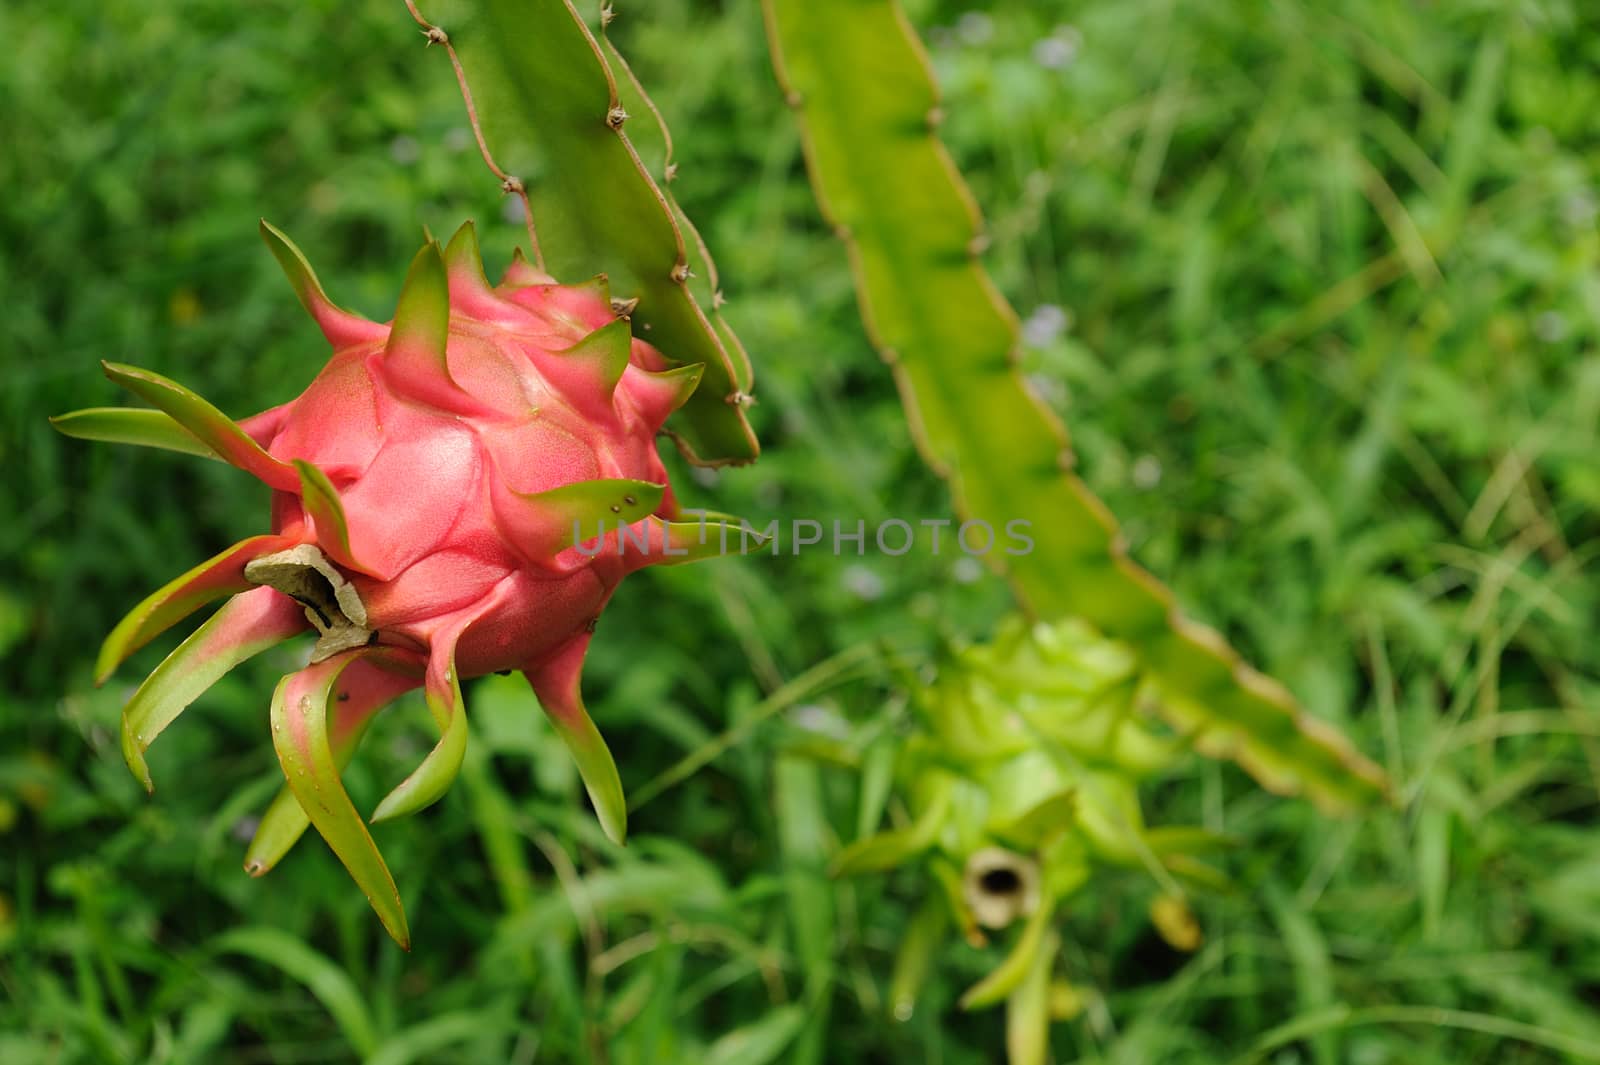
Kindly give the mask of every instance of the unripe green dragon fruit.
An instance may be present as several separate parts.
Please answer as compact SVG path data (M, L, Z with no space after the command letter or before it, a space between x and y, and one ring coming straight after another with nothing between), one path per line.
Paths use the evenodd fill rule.
M941 660L934 681L912 691L910 729L897 750L893 773L905 824L855 841L835 856L833 871L844 876L917 866L925 871L930 898L903 938L890 989L891 1010L908 1017L940 944L952 925L968 943L980 947L996 935L1010 938L1007 956L961 997L965 1010L1006 1004L1012 1062L1041 1061L1050 1008L1042 989L1051 985L1059 947L1056 918L1097 872L1112 867L1145 868L1162 885L1221 885L1226 879L1197 857L1221 842L1199 828L1148 828L1140 806L1138 783L1175 765L1191 746L1187 738L1160 727L1149 712L1157 693L1130 647L1104 637L1080 619L1034 624L1014 616L1001 624L989 642L957 648ZM1158 928L1176 943L1180 931L1192 947L1199 932L1179 894L1162 894L1152 912Z
M376 324L330 303L301 252L265 222L262 233L335 353L299 398L237 423L185 388L149 371L107 363L106 374L158 408L84 410L54 420L70 436L151 444L220 458L273 488L270 533L245 540L169 583L136 607L107 639L97 667L102 683L127 656L207 602L232 596L139 687L124 710L122 743L129 766L150 787L144 751L176 716L233 666L291 637L316 632L308 666L280 681L271 703L271 736L289 783L264 816L245 865L254 876L269 870L311 823L327 839L399 943L409 938L394 882L338 777L371 718L396 696L420 686L442 738L421 764L376 807L374 821L415 812L440 798L461 766L467 735L460 681L495 671L521 669L573 754L606 833L621 841L626 811L617 769L580 699L579 672L597 620L622 577L648 564L686 562L715 552L720 538L698 522L680 523L655 441L666 417L686 400L699 381L700 366L669 369L659 351L631 336L627 302L612 303L604 279L563 287L518 256L498 287L487 283L470 222L443 248L430 240L412 262L391 324Z

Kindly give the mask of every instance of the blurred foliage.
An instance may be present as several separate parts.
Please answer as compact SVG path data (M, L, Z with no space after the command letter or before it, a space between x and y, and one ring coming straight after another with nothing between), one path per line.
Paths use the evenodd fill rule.
M476 216L492 266L506 262L518 230L472 148L452 81L395 3L22 3L0 7L0 92L10 103L0 216L0 460L5 470L0 568L0 1062L80 1062L991 1062L1007 1038L999 1013L961 1013L955 999L1004 956L951 936L934 944L927 982L908 1020L890 1020L893 957L920 916L916 878L829 878L828 862L858 830L866 738L900 713L901 671L957 637L983 637L1006 607L1005 591L960 555L759 557L636 577L617 596L590 659L588 698L637 805L626 850L607 845L523 685L493 677L468 691L477 733L461 786L425 817L379 829L413 916L414 953L394 950L325 848L310 840L262 882L238 868L251 819L277 787L265 706L284 659L267 654L227 679L150 753L158 793L147 800L121 763L115 721L130 685L172 642L145 651L104 690L89 683L96 642L149 587L265 524L265 491L217 464L56 438L45 414L122 400L95 369L102 356L173 374L237 415L290 398L321 364L322 347L253 231L263 214L297 237L337 299L386 318L421 224L443 233ZM1136 869L1065 902L1064 966L1079 1015L1053 1029L1057 1061L1532 1062L1600 1059L1600 839L1593 827L1600 773L1600 574L1600 12L1582 0L1187 4L1166 0L1008 1L977 10L950 1L913 4L947 94L945 134L991 220L990 266L1027 321L1032 379L1072 426L1085 478L1122 518L1136 556L1320 716L1339 723L1398 780L1403 807L1341 822L1263 794L1235 769L1190 758L1144 792L1150 824L1197 824L1241 843L1221 859L1237 890L1188 899L1206 940L1192 956L1173 949L1145 913L1158 886ZM691 502L761 518L948 517L948 500L913 456L890 381L862 336L842 252L817 217L752 4L623 3L612 33L674 128L678 198L719 260L730 318L758 364L760 465L711 475L674 470ZM348 783L367 806L428 748L423 711L411 702L378 722Z

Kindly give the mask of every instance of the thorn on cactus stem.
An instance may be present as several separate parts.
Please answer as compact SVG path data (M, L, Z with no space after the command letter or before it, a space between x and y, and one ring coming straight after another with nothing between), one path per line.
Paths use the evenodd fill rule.
M929 109L926 116L926 120L930 129L936 129L941 126L944 120L944 110L940 107L936 106Z
M735 390L726 397L725 401L730 405L742 408L748 407L754 403L754 396L741 390Z
M988 248L990 244L990 239L988 235L983 232L974 236L968 243L968 253L973 256L978 256L984 253Z
M664 169L664 181L671 182L675 180L678 172L678 163L668 163Z
M718 289L713 293L713 309L719 309L725 305L727 300L722 290Z
M601 25L602 29L608 27L617 15L612 4L607 3L602 7L600 15Z
M612 311L618 318L629 319L639 303L638 297L625 299L613 298L610 302Z
M435 44L444 45L449 45L449 38L445 31L436 26L430 26L422 32L426 39L425 47L430 47Z
M608 112L606 119L608 125L615 130L620 130L629 115L621 105L612 107Z
M525 190L524 186L519 178L512 176L507 176L501 183L501 187L503 192L511 194L522 194Z
M801 107L804 102L804 98L799 92L791 90L785 96L785 102L790 108L797 109Z
M676 283L684 283L692 274L686 262L679 261L673 268L670 274L671 279Z

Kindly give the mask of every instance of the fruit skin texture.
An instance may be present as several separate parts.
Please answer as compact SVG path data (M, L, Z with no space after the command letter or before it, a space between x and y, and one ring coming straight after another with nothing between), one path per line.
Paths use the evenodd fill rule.
M625 831L625 807L615 765L582 705L578 677L595 624L622 577L647 564L688 562L716 551L701 522L672 522L677 510L655 442L665 420L695 390L701 367L668 368L659 351L632 336L624 301L613 305L603 279L566 287L517 258L498 287L486 281L470 222L443 249L431 240L412 262L392 324L373 323L330 303L298 249L265 222L262 233L335 353L299 398L236 423L178 384L146 371L109 364L106 373L164 411L88 411L57 420L63 432L212 454L253 474L273 488L270 533L238 544L155 592L117 627L101 652L100 680L133 651L204 603L234 596L147 679L125 709L123 746L129 765L150 786L143 754L158 733L228 668L294 634L318 632L308 667L283 679L272 703L272 735L289 784L262 819L245 865L254 876L266 872L313 823L351 871L397 942L408 943L405 918L391 876L337 778L373 714L404 691L421 686L442 738L416 771L378 805L374 821L415 812L441 797L461 764L467 735L459 681L494 671L522 669L576 760L604 828L619 843Z

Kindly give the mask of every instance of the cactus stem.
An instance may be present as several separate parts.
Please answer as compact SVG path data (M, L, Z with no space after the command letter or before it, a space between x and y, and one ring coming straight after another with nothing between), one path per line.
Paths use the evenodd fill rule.
M500 180L505 191L517 194L523 201L525 222L528 233L533 261L540 271L545 271L545 262L537 234L531 205L520 180L504 172L494 159L484 135L472 93L458 55L447 34L423 16L413 0L405 0L408 11L421 28L427 40L425 48L438 43L444 48L451 62L465 106L470 126L484 162L494 176Z
M1038 512L1041 547L1004 568L1024 609L1048 617L1082 614L1108 634L1135 644L1163 692L1162 712L1206 754L1236 758L1268 788L1300 786L1322 804L1349 806L1387 794L1381 771L1340 740L1304 726L1291 739L1298 707L1284 688L1262 682L1214 632L1182 619L1171 593L1130 560L1110 512L1069 468L1066 429L1020 378L1016 364L1018 322L980 263L982 223L970 191L930 128L941 118L928 60L898 3L851 4L844 0L763 0L773 62L788 103L801 111L805 155L823 217L849 245L863 321L875 347L899 346L902 359L894 374L918 450L933 471L949 480L962 513ZM1013 460L1002 478L982 458L996 452L986 434L972 435L970 391L982 389L986 408L1026 441L1033 458ZM837 80L855 75L869 57L874 78L894 78L896 93L854 94ZM951 313L967 346L956 358L951 328L935 324ZM869 212L874 225L856 234L843 222ZM934 298L931 280L948 272L952 286ZM833 32L848 9L851 34ZM928 203L940 203L937 225ZM892 338L880 325L895 322Z
M634 294L644 298L633 319L642 338L658 341L671 363L705 365L713 387L681 414L687 431L679 437L689 462L700 466L751 461L760 449L740 409L717 403L715 396L752 388L749 358L727 325L707 312L717 278L704 246L663 184L664 169L673 162L671 140L657 110L594 19L612 0L593 0L585 14L572 1L516 4L473 0L462 8L474 16L453 27L447 47L485 160L499 166L496 179L503 182L511 169L528 174L537 213L558 209L563 225L543 250L548 265L586 263L625 266L640 283ZM524 157L555 158L593 148L596 168L555 168L535 185ZM659 255L675 245L675 261L688 261L699 278L685 283L659 267ZM623 234L607 223L613 207L639 222ZM418 24L430 25L416 8L447 10L432 0L405 0ZM593 144L602 122L617 144ZM576 112L562 100L592 98L593 104ZM504 114L498 105L521 98Z

